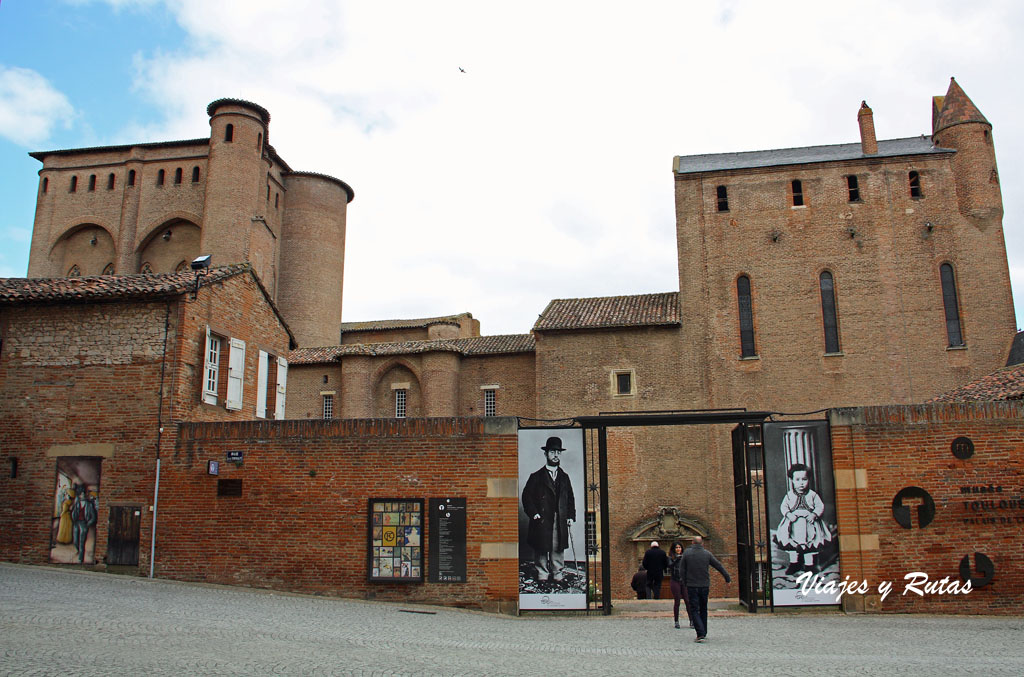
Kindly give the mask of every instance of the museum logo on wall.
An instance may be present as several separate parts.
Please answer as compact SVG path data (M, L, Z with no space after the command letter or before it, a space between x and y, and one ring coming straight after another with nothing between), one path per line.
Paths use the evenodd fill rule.
M586 609L587 567L585 533L585 493L583 432L578 428L519 429L518 442L520 508L519 513L520 609Z

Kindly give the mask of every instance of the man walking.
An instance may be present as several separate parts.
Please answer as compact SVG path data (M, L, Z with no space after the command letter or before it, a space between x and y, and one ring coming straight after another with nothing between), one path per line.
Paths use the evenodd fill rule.
M661 550L657 541L652 541L650 549L646 552L642 562L642 567L646 570L647 574L648 599L660 599L660 591L664 572L670 565L669 559L666 553Z
M682 558L682 579L687 591L693 616L693 624L697 635L695 641L699 643L704 642L707 634L707 625L708 621L707 608L710 585L709 565L718 570L724 578L726 583L731 583L731 578L722 565L712 554L703 547L702 537L696 535L691 546L684 551Z
M575 498L570 478L560 467L561 454L565 451L560 437L549 437L546 444L540 448L545 452L546 465L529 476L522 495L522 501L525 514L529 517L528 542L534 552L538 582L562 583L564 575L564 551L569 545L569 528L576 519Z

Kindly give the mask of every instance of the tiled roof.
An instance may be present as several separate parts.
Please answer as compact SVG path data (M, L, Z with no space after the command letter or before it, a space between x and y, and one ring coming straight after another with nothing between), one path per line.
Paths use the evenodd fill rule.
M285 176L293 176L318 178L330 181L336 184L346 191L348 196L347 203L351 203L354 198L354 190L348 184L341 180L329 175L315 172L299 171L294 171L288 170Z
M204 138L158 142L79 148L29 152L29 156L42 162L47 156L56 155L69 155L99 152L126 152L136 147L145 148L179 147L188 146L209 146L209 136Z
M175 296L191 291L195 284L195 275L191 271L179 273L157 274L113 275L48 278L0 278L0 304L12 304L46 302L92 302L105 300ZM203 279L203 284L219 281L249 270L249 264L238 264L211 269Z
M954 79L952 77L947 93L944 97L933 97L933 134L952 126L968 122L978 122L989 124L987 120Z
M346 356L379 356L417 354L432 352L454 352L466 356L504 354L530 352L534 351L534 337L529 334L520 334L431 340L360 344L349 344L312 348L304 348L292 351L289 356L289 364L321 364L334 362Z
M437 324L459 324L459 319L472 319L472 314L467 312L459 314L446 316L427 318L382 320L357 322L341 322L341 332L374 331L413 328L423 328Z
M945 153L954 153L954 150L935 146L929 136L878 141L878 153L865 156L860 142L853 143L758 151L684 156L676 156L673 170L678 174L725 171L730 170L806 164L837 161Z
M1024 364L1018 364L1003 368L954 390L950 391L930 400L934 402L990 401L1013 400L1024 399Z
M641 326L680 325L678 292L667 292L654 294L572 299L557 299L550 302L533 327L534 331L570 329L619 328Z

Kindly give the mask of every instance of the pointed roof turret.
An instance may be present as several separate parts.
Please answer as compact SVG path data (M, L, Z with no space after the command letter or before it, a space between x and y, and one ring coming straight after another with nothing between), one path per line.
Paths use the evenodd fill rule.
M933 136L944 129L959 124L971 122L978 122L991 125L955 80L952 78L945 97L933 97Z

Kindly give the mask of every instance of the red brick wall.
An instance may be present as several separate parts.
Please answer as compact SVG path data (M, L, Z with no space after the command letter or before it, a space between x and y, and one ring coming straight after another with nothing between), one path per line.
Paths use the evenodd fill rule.
M517 439L513 420L443 419L395 420L324 420L182 425L175 450L165 454L161 484L161 520L165 527L157 532L157 575L179 579L264 587L356 597L462 605L509 604L518 599L517 559L491 559L480 556L482 543L517 543L517 497L488 498L488 478L517 478ZM467 584L371 584L367 582L367 500L372 497L432 498L450 496L467 497ZM219 479L243 479L242 497L217 497L217 478L206 474L208 459L221 460ZM224 461L226 450L244 450L244 465L237 467ZM424 527L424 563L429 549L429 535Z
M874 588L883 581L893 582L893 592L882 602L875 588L865 597L853 596L845 601L848 607L889 612L968 613L1018 614L1024 594L1024 460L1024 406L1015 402L997 402L878 407L831 411L833 460L836 477L842 577L867 581ZM987 555L995 565L994 581L965 595L904 595L905 575L916 570L928 574L930 581L946 577L959 582L959 562L976 551ZM912 529L902 528L893 517L892 506L895 495L907 485L925 489L936 503L935 521L920 529L915 515ZM972 457L963 461L951 454L951 442L962 435L973 440L975 451ZM997 491L975 493L974 489L991 487ZM962 493L964 487L972 488L971 493Z

